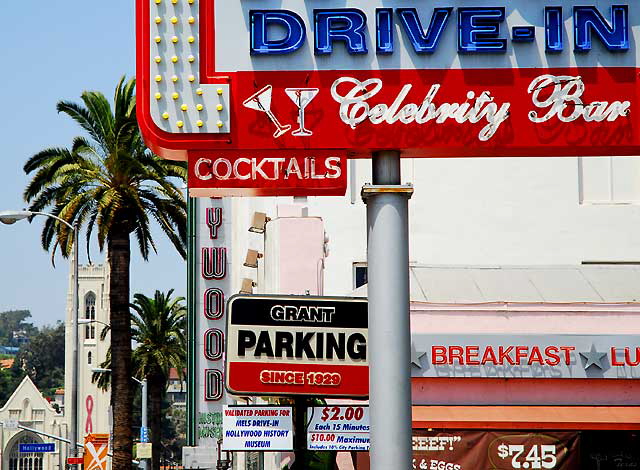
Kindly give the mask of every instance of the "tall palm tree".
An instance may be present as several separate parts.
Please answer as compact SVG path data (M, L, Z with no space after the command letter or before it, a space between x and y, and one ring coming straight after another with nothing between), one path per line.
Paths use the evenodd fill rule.
M138 346L133 353L133 362L136 375L147 379L147 389L149 393L149 408L151 439L153 449L152 470L160 469L162 403L167 387L170 369L175 368L178 372L178 376L182 379L186 360L185 318L186 310L183 297L172 298L173 288L165 294L156 290L154 297L150 298L140 294L135 294L134 301L130 306L133 310L132 323L132 335Z
M124 76L116 86L113 107L101 92L84 91L81 96L82 104L62 100L57 105L57 111L66 114L79 124L87 135L74 138L71 148L48 148L31 157L24 166L25 173L34 174L24 193L25 200L30 203L29 211L47 210L72 224L76 222L86 229L87 252L92 234L96 230L100 251L106 246L109 266L111 343L113 364L111 401L114 419L113 470L131 469L132 454L131 409L132 405L131 362L131 317L129 312L130 236L134 235L143 258L147 259L151 250L156 251L149 220L153 218L184 258L186 241L186 202L176 180L186 181L185 165L164 160L151 153L145 146L138 130L136 119L135 80L125 81ZM52 260L58 248L64 257L68 257L74 242L71 230L54 219L47 218L41 236L42 246L52 252Z

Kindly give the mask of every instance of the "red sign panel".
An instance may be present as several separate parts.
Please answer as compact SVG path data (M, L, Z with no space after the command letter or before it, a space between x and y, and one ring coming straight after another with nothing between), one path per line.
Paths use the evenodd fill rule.
M367 301L362 299L298 296L254 296L234 296L229 301L226 356L227 360L227 387L231 393L245 395L303 395L364 397L368 396Z
M346 192L347 178L346 153L337 151L289 152L283 155L280 151L266 150L245 152L219 151L202 154L195 152L189 157L189 184L191 196L263 196L294 195L342 195Z
M587 468L581 464L580 445L580 434L576 432L549 432L471 431L456 430L446 431L433 431L415 430L412 437L413 457L413 469L433 470L464 470L469 469L486 470L542 469L555 470L575 470Z
M255 5L251 2L203 0L137 0L139 115L141 129L150 147L167 158L198 159L212 151L229 150L226 158L245 158L245 151L277 150L280 156L310 157L317 150L338 150L352 157L369 157L374 150L399 149L409 157L600 155L631 155L640 153L640 129L631 116L638 99L638 53L636 47L640 14L634 6L603 0L591 5L573 1L563 6L526 0L466 2L462 0L419 2L371 0L325 1L320 9L299 0L266 0ZM261 182L230 178L223 183L229 187L251 187ZM300 186L320 189L313 180L303 180Z

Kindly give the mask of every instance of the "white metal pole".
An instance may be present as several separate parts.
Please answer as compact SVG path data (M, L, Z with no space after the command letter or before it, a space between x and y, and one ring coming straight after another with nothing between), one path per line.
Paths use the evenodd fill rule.
M371 470L412 469L411 432L412 428L411 411L410 354L408 217L408 201L413 191L412 186L402 186L400 178L400 155L398 151L386 151L373 154L372 160L373 184L363 187L362 194L367 206L368 253L368 278L369 337L371 446Z
M79 305L79 281L78 277L79 267L78 268L79 260L79 231L78 222L76 221L73 226L74 239L73 244L73 293L72 297L73 311L72 323L71 327L72 331L72 372L71 395L70 432L70 439L71 445L70 454L73 458L77 456L78 428L78 392L79 372L78 349L79 337L78 333Z
M142 428L144 428L146 433L148 430L148 424L147 405L148 395L147 380L148 379L144 378L141 384L142 388L141 392L142 396L141 424ZM148 459L139 459L140 463L139 467L143 469L148 469Z

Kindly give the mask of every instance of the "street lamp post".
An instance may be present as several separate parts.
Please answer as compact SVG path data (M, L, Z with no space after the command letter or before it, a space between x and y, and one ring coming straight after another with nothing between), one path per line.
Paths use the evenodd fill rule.
M42 212L28 211L0 211L0 222L10 225L18 221L31 217L39 215L52 218L65 225L73 230L73 260L72 265L74 282L73 283L72 306L73 304L72 331L72 371L71 394L70 433L70 451L71 457L77 457L77 448L78 438L77 427L78 405L78 376L79 372L78 357L78 345L79 341L78 334L79 302L78 258L78 238L79 226L77 220L73 225L59 217L52 214ZM73 467L77 466L73 463Z
M131 378L141 385L142 398L141 413L141 427L148 430L148 425L147 404L148 396L147 379L145 378L141 380L137 378L132 376ZM91 372L97 372L110 373L112 369L104 368L93 368ZM146 459L139 459L140 463L139 467L144 469L148 468ZM94 322L103 323L93 320L91 321L83 321L80 323L87 323Z

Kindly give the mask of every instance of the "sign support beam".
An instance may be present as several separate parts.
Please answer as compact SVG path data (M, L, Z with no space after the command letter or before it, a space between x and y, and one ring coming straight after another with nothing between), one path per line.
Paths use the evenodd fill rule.
M409 285L408 212L408 201L413 192L413 187L401 184L400 151L382 151L372 154L373 185L364 185L361 196L367 205L369 332L370 370L371 470L388 470L392 468L412 468L411 432L412 428L411 411L410 352Z

